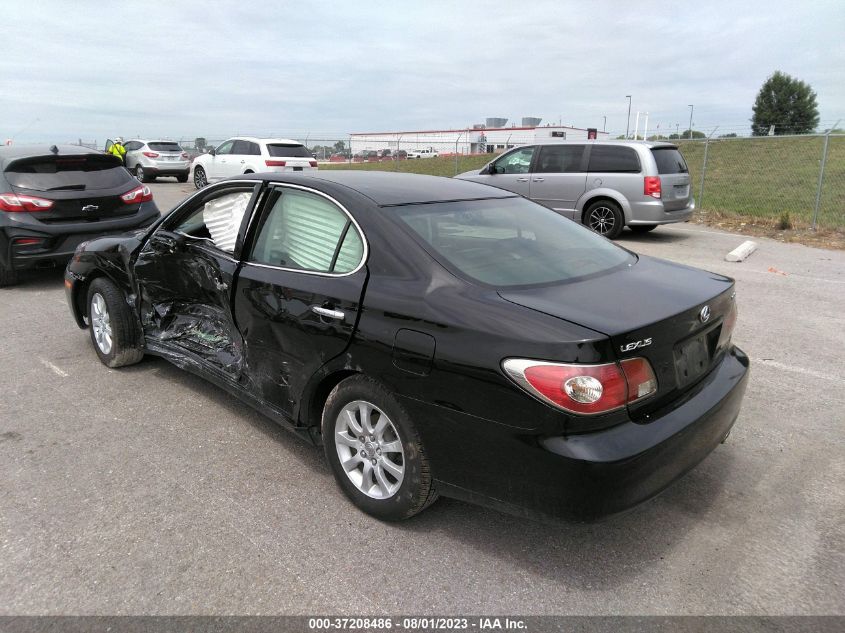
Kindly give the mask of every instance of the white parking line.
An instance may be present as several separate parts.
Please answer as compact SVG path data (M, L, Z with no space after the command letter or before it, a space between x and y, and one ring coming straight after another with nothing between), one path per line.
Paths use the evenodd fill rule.
M56 374L61 377L67 377L69 374L57 366L50 362L44 359L39 359L42 364Z
M831 380L835 382L845 382L843 378L792 365L788 365L780 362L768 359L754 359L755 361L760 363L765 366L790 372L809 376L820 379Z

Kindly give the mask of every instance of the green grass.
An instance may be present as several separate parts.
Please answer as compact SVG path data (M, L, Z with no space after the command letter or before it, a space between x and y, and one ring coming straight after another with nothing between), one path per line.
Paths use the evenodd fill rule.
M812 218L824 139L820 137L767 138L752 139L715 139L710 142L702 207L701 192L701 174L705 145L703 141L680 142L680 148L688 163L697 204L704 217L708 214L762 219L776 223L786 214L797 227L809 226ZM834 228L845 226L845 136L831 136L818 220L819 227ZM439 157L431 159L409 160L380 163L358 163L321 166L321 169L358 169L417 173L442 176L455 176L455 157ZM489 156L458 157L458 173L479 168L489 161Z

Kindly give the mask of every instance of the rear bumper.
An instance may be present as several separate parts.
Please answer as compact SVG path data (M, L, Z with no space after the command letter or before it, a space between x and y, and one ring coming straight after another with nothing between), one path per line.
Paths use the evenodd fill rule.
M749 360L742 351L734 347L682 403L655 415L647 424L629 422L594 433L555 437L525 436L503 432L492 423L484 425L464 414L442 410L435 416L430 409L424 419L418 405L415 418L427 420L421 431L438 489L442 494L530 517L590 521L622 512L656 495L699 463L720 444L730 431L739 413L748 378Z
M630 226L643 225L655 225L682 222L688 221L692 216L695 210L695 201L691 200L689 206L679 210L669 211L665 210L663 202L659 200L631 203L630 218L626 218L626 224Z
M80 243L102 236L117 234L150 225L161 216L155 202L145 202L140 205L138 211L132 215L103 221L48 224L33 221L21 222L6 220L0 227L0 263L17 271L45 265L57 265L64 266L73 255L76 248ZM34 245L20 245L15 240L27 238L41 239L41 243ZM29 221L33 218L22 218Z
M158 164L155 166L148 166L142 163L141 165L147 176L187 176L190 171L190 164L186 162L185 163L163 164Z

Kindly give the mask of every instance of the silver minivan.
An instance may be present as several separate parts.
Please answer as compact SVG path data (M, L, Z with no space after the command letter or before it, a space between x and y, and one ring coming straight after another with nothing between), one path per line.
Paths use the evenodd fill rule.
M498 157L481 169L459 174L456 178L475 181L512 191L546 206L569 218L582 223L600 234L612 239L618 237L625 225L635 232L647 232L662 224L687 221L695 210L687 164L676 146L668 142L622 141L570 141L520 146Z

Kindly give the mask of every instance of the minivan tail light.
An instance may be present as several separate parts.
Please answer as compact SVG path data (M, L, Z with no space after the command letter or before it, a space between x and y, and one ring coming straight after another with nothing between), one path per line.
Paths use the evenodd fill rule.
M8 212L33 212L46 211L53 207L54 201L33 196L16 194L10 192L0 194L0 210Z
M271 167L283 167L286 165L286 161L280 160L265 160L265 162L266 166Z
M160 154L153 152L148 152L146 151L141 153L145 156L149 158L158 158Z
M644 179L644 194L656 198L661 198L662 191L661 190L661 181L659 176L646 176Z
M153 198L152 192L148 186L139 186L120 196L122 200L125 204L136 204L144 202L151 201Z
M649 396L657 391L657 381L649 362L643 358L635 358L616 363L591 365L556 363L523 359L506 359L502 365L507 375L526 391L543 401L567 412L583 415L595 415L607 413Z

